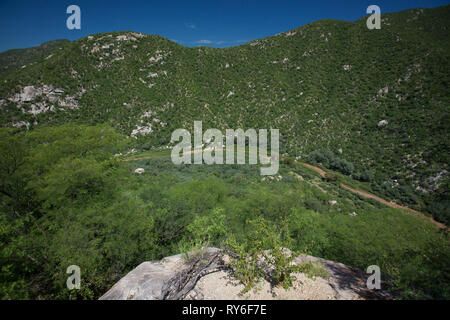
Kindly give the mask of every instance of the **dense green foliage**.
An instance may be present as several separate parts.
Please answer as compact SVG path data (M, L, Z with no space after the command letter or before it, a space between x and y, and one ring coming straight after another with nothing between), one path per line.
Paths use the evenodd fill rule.
M55 40L43 43L40 46L23 49L14 49L10 50L0 53L0 73L8 72L24 66L28 64L37 62L42 59L47 57L54 51L62 47L70 41L62 39L60 40Z
M261 178L258 166L244 165L173 165L166 151L147 153L148 159L123 162L112 154L131 148L135 141L118 134L109 126L88 126L65 125L56 127L40 127L28 132L1 128L0 151L1 199L0 234L0 294L2 298L98 298L115 282L140 263L207 245L220 246L233 241L245 254L253 247L262 250L285 246L296 252L302 252L348 264L365 270L369 265L376 264L395 279L395 288L401 289L405 298L450 298L449 278L450 252L448 234L435 228L420 217L364 199L320 178L318 174L295 162L281 165L278 178ZM66 289L66 268L74 264L81 267L82 290L70 291ZM279 254L273 264L280 267L273 276L283 285L289 285L287 262ZM137 166L146 169L143 175L133 174ZM354 211L359 214L355 217L348 214ZM329 200L337 200L332 206Z

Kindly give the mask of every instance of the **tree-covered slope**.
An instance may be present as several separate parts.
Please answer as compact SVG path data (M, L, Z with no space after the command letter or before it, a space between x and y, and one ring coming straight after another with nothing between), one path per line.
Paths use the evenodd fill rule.
M449 222L448 170L450 133L449 98L449 36L450 6L431 9L417 9L382 15L382 30L367 30L366 18L353 22L321 20L293 30L233 48L217 49L208 47L186 48L161 37L131 32L96 34L68 44L47 59L0 76L2 84L0 91L1 125L31 130L35 126L73 122L84 124L108 123L126 135L137 138L137 144L144 148L167 144L174 129L182 127L191 128L194 120L203 120L203 128L278 128L281 134L282 152L304 157L316 150L309 158L339 170L342 163L350 163L342 171L362 180L371 180L374 191L388 198L433 214L442 221Z
M37 61L46 57L50 55L54 50L58 49L63 46L70 41L65 39L61 39L59 40L55 40L43 43L39 46L23 49L14 49L10 50L0 53L0 73L11 71Z

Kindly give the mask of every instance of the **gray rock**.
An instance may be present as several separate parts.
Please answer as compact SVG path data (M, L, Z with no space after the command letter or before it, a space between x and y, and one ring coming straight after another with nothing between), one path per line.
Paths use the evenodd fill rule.
M175 256L166 257L159 261L144 262L130 272L118 282L106 293L99 300L162 300L164 297L164 292L170 280L176 277L188 267L183 254L173 255ZM212 248L206 248L205 253L210 254L218 252L220 249Z
M143 174L145 171L145 169L141 168L137 168L134 172L137 174Z
M24 102L29 102L33 100L36 96L41 94L42 93L33 86L26 86L28 87L24 87L22 92L20 95L20 100Z
M382 127L388 125L389 121L388 123L388 120L382 120L378 122L378 127Z
M229 256L219 249L215 248L208 248L187 257L181 254L167 257L159 261L144 262L121 279L107 292L99 300L151 300L174 299L202 300L215 299L243 299L239 292L245 287L235 279L229 269ZM292 289L287 291L281 288L272 288L265 279L261 285L263 289L256 293L250 293L245 299L274 299L274 295L281 299L337 299L341 300L364 299L392 299L393 295L387 293L386 278L382 275L381 290L368 290L366 283L369 275L363 271L340 263L306 255L299 255L294 259L295 264L310 262L320 263L329 276L322 278L310 279L303 274L296 274L300 277ZM292 254L290 250L284 249L287 254Z
M158 262L145 262L141 264L129 273L117 283L104 295L99 300L158 300L162 299L161 293L164 283L174 275L176 262L172 261L172 263L164 263L164 261ZM181 255L169 258L181 261Z

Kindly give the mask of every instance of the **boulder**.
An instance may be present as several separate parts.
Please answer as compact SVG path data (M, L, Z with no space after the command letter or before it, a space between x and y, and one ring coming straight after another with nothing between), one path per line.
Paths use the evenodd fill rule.
M378 122L378 127L382 127L388 125L389 121L388 123L388 120L382 120Z
M137 174L143 174L145 171L145 169L141 168L137 168L134 172Z
M366 284L370 274L355 268L339 263L307 255L298 255L292 263L298 264L311 262L322 266L327 276L312 278L302 273L294 273L296 278L291 289L286 290L279 286L274 287L266 280L261 280L256 289L243 294L244 285L235 278L229 264L230 258L226 252L216 248L204 248L199 251L167 257L159 261L144 262L121 279L108 291L99 300L243 300L270 300L274 299L293 300L303 299L308 300L321 300L325 299L340 300L392 299L393 295L386 291L387 287L384 276L382 274L381 290L374 290L368 289Z

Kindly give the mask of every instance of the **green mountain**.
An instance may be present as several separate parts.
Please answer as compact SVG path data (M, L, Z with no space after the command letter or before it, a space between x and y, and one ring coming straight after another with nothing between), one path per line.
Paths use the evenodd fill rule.
M194 120L203 120L203 128L279 128L281 136L281 151L293 157L300 157L371 183L372 191L393 201L433 214L435 218L449 224L449 180L450 120L449 71L450 45L449 36L450 6L431 9L416 9L382 15L381 30L368 30L365 17L355 22L323 20L267 38L255 40L240 46L222 49L206 47L187 48L161 37L133 32L120 32L97 34L69 43L45 58L17 70L0 75L1 86L0 90L1 126L31 129L35 127L71 122L90 125L109 124L125 135L136 138L137 148L147 149L168 144L173 130L180 128L192 129Z
M27 64L34 63L46 57L56 50L63 46L70 41L65 39L61 39L59 40L55 40L43 43L39 46L23 49L14 49L10 50L0 53L0 73L3 73L17 69L21 67L25 67Z

